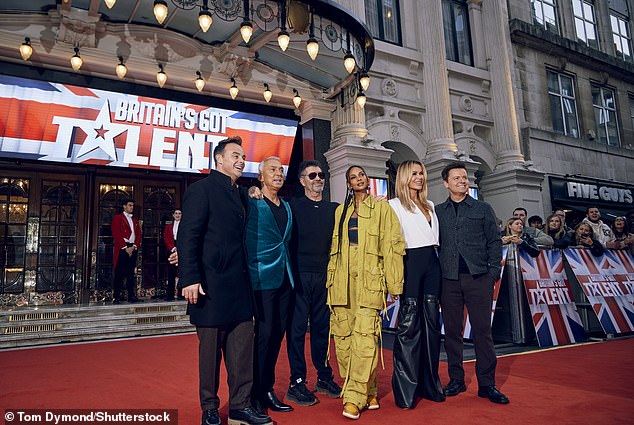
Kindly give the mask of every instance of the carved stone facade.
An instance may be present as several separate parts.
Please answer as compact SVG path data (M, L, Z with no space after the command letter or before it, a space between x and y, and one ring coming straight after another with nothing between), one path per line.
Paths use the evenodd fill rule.
M447 197L438 172L447 163L455 159L467 162L473 187L478 186L480 197L491 203L500 217L509 217L516 206L524 205L530 214L546 215L552 208L547 176L574 174L632 184L634 180L634 122L634 76L632 64L616 58L611 43L603 41L598 52L575 47L574 18L569 1L556 1L558 18L562 25L558 39L536 29L531 12L531 2L527 0L496 1L490 0L467 0L463 3L468 13L472 65L447 60L442 15L442 0L422 0L417 2L399 1L402 46L377 40L375 61L370 74L372 80L365 109L365 122L368 132L367 138L394 151L390 158L396 165L406 159L420 159L427 165L430 198L437 203ZM554 131L546 69L553 69L576 76L578 93L577 106L583 134L579 137L565 136ZM595 127L595 113L590 95L590 84L606 85L614 90L618 103L620 147L606 146L590 139ZM365 0L339 1L355 11L364 10ZM597 16L609 14L607 2L596 2ZM599 38L612 38L608 19ZM630 0L624 0L631 14L628 26L634 17L634 3ZM334 134L338 125L336 119L333 123ZM372 177L387 177L380 173Z

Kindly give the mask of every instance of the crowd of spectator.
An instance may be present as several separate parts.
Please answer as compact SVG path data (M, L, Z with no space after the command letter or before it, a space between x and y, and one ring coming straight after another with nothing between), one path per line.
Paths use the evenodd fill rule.
M585 217L577 223L566 221L566 211L562 209L556 209L544 220L540 215L534 215L527 218L527 210L520 206L513 211L513 217L509 219L505 225L498 218L503 244L515 244L521 247L531 255L537 256L539 252L538 247L549 248L585 247L591 251L593 255L598 256L602 255L605 248L630 250L634 253L634 211L629 212L628 216L618 216L610 223L603 220L600 209L596 206L590 204L586 209Z

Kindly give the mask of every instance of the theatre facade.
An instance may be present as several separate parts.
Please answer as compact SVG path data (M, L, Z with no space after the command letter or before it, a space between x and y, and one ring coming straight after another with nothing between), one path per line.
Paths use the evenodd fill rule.
M248 159L241 184L253 184L259 161L271 155L279 156L287 172L289 195L297 178L297 165L301 160L316 158L327 164L323 154L330 149L332 115L339 117L339 130L364 131L357 118L362 114L363 89L359 81L369 71L374 54L372 37L360 21L331 1L255 1L203 2L167 1L167 16L150 1L7 1L0 4L0 263L0 307L101 303L112 299L113 244L110 226L113 216L121 211L121 200L132 199L143 230L136 273L138 296L149 298L165 291L167 254L162 232L189 185L206 175L213 166L211 152L219 140L240 135ZM345 158L330 163L345 169Z

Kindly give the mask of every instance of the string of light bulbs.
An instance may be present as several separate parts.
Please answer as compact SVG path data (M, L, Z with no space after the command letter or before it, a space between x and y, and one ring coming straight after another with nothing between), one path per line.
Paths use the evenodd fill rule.
M344 50L343 65L349 74L355 73L355 79L360 86L355 101L358 106L364 107L366 99L365 93L368 89L370 84L370 78L366 70L359 67L351 49L350 32L346 32L346 45ZM277 40L280 48L284 53L290 44L290 35L286 28L287 17L286 2L280 2L280 11L279 30ZM311 10L306 47L309 56L314 62L317 58L319 53L319 44L315 36L315 29L314 12ZM244 14L240 29L240 35L247 46L253 34L253 24L249 18L249 8L250 0L244 0ZM201 0L200 10L198 19L201 30L206 33L214 23L208 0ZM170 13L166 0L153 0L153 12L158 23L162 24ZM24 61L29 61L34 51L29 37L25 37L24 41L19 47L20 55ZM79 72L83 64L83 60L78 47L73 48L74 53L70 59L71 67L75 72ZM115 67L115 73L119 79L124 79L128 70L123 58L119 56L119 61ZM156 79L159 87L163 88L167 81L167 76L163 64L159 64ZM196 71L196 77L193 84L199 92L203 92L206 83L202 76L200 71ZM231 77L230 82L229 93L232 99L236 99L239 92L235 79ZM267 83L263 83L264 87L263 94L264 99L268 104L274 95ZM297 89L293 88L293 94L292 101L296 108L300 107L302 99ZM109 9L115 6L117 0L103 0ZM195 6L197 2L191 2L187 3Z

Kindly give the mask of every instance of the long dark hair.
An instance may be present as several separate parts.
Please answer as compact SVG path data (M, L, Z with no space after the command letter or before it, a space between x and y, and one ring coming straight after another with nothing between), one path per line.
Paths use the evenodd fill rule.
M348 187L343 205L343 208L338 227L338 251L341 252L341 244L343 228L343 223L346 216L346 213L349 206L353 201L354 195L354 191L350 185L349 187L349 177L350 173L353 168L360 168L367 177L367 174L364 168L358 165L352 165L347 169L345 173L346 185Z

